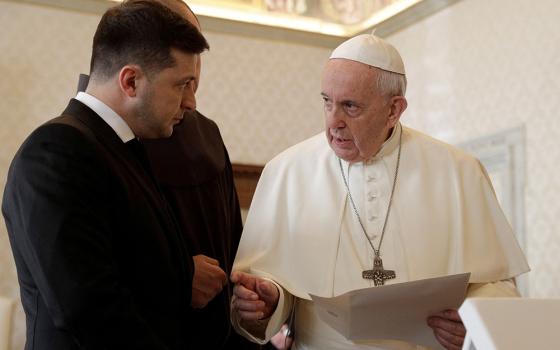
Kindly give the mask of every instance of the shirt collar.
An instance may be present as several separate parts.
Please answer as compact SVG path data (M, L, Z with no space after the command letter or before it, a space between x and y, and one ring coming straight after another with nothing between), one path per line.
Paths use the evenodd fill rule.
M135 138L135 135L123 118L117 114L117 113L104 103L95 97L84 92L79 92L75 98L77 100L81 102L87 106L100 116L115 132L124 143L125 143Z
M390 136L382 145L380 149L377 154L367 160L375 160L380 159L390 154L398 149L399 141L400 130L402 127L399 121L393 128Z

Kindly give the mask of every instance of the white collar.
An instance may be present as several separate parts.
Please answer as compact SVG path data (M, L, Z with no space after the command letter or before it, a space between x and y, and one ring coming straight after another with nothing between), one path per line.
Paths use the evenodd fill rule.
M399 145L400 138L399 138L401 126L400 122L396 122L398 123L393 128L390 136L382 145L378 153L369 159L372 160L380 159L397 150Z
M124 144L136 137L124 119L108 106L97 98L84 92L78 92L78 95L74 98L87 106L100 116L115 132L123 142Z

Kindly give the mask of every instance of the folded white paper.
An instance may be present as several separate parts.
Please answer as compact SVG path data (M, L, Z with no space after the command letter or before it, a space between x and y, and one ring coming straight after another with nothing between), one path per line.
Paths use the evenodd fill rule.
M465 273L447 276L361 289L349 292L333 298L327 298L310 295L315 305L317 313L321 319L348 339L357 342L366 340L379 339L391 339L400 340L437 349L442 348L435 338L431 328L427 326L426 320L428 316L447 309L458 309L465 299L470 273Z

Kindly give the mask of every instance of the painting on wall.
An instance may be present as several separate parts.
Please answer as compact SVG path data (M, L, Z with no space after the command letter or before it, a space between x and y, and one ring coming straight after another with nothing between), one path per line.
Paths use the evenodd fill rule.
M398 2L403 2L399 0L373 0L369 1L353 0L322 0L318 1L304 0L259 0L261 6L265 11L272 12L288 13L307 17L316 18L343 25L355 25L364 21L376 13ZM248 0L232 0L235 1L250 1Z
M375 27L377 36L384 37L461 0L184 0L198 16L211 20L203 20L204 28L208 30L245 35L250 32L261 32L260 36L299 41L302 35L319 35L319 39L330 40L329 47L333 46L332 40L337 40L334 45L338 45L341 39L348 38L361 33L370 33ZM62 8L76 11L103 14L108 8L123 0L25 0L25 2ZM240 25L256 25L262 28L249 30L236 27ZM18 2L23 0L3 0ZM280 36L276 31L281 30Z
M457 1L457 0L360 0L188 0L189 4L197 14L230 20L292 29L342 37L349 37L372 28L376 27L400 14L416 12L425 15L431 11L437 10Z
M359 0L191 0L190 4L197 4L223 8L237 9L256 12L261 12L264 14L286 14L311 18L343 25L356 25L366 20L376 13L385 10L393 5L398 4L402 7L404 3L411 1L399 0L371 0L367 1Z

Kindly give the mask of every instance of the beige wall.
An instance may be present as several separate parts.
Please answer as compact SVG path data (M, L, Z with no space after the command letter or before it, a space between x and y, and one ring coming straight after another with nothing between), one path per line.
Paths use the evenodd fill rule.
M456 143L524 124L527 132L526 164L527 172L526 202L527 252L532 271L529 280L530 295L537 297L560 297L560 235L560 205L555 193L560 189L560 178L555 175L560 157L560 119L556 115L560 102L560 43L560 4L554 0L527 1L523 0L463 0L458 3L388 38L402 51L409 77L409 107L403 119L404 123L452 143ZM212 50L204 55L203 76L198 102L201 111L218 122L233 161L262 164L286 147L322 130L321 101L319 94L319 77L329 49L213 33L207 33ZM11 158L25 137L38 125L59 113L74 93L78 73L88 71L91 38L100 17L38 6L0 1L0 141L0 183L2 190ZM18 298L16 275L4 225L0 221L0 294ZM13 349L23 349L23 316L19 308L16 318Z
M322 130L322 99L320 95L320 76L323 64L328 57L329 49L257 39L238 37L214 33L206 33L211 46L210 52L204 54L200 89L197 94L199 110L218 122L232 160L236 162L254 164L263 164L276 154L288 147Z
M560 189L560 177L555 175L560 168L560 97L560 2L553 0L526 1L522 0L463 0L437 14L394 35L390 39L400 50L407 66L410 84L408 93L409 107L402 122L452 143L456 143L524 124L526 129L526 187L525 191L526 251L532 271L528 277L530 295L536 297L559 297L560 293L560 205L557 194Z

